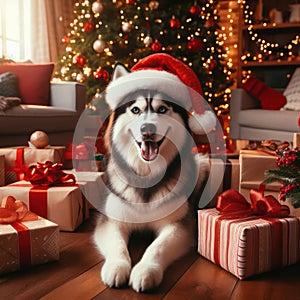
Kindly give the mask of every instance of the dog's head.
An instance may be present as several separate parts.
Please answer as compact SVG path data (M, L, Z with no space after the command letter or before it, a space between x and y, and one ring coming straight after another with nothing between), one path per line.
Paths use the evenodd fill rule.
M188 125L188 112L173 99L161 92L154 89L140 89L125 96L120 105L116 108L111 117L108 135L109 142L112 155L116 155L130 166L136 173L140 174L145 173L149 165L153 168L161 169L171 163L185 147L190 137L190 131ZM123 65L118 65L115 70L114 80L130 73Z

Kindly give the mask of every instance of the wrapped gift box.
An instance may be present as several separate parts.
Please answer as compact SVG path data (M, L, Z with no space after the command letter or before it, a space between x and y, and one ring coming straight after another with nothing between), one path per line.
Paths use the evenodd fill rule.
M31 211L57 224L62 231L74 231L83 221L89 217L89 212L85 198L84 198L78 185L65 185L49 187L34 187L27 181L19 181L0 188L0 199L2 199L6 196L10 195L21 201L25 202Z
M0 186L3 186L5 183L5 159L4 155L0 155Z
M294 133L293 136L293 148L300 147L300 133Z
M1 259L0 270L0 274L2 274L26 268L34 265L43 264L52 261L57 261L59 258L59 232L58 225L46 219L39 217L39 219L34 221L15 222L11 224L0 224L0 255Z
M210 191L214 191L214 195L207 195L211 200L208 207L214 207L215 205L217 196L225 190L230 189L234 189L239 190L240 164L239 159L235 158L228 158L224 163L224 160L219 158L211 158L210 163L211 161L211 167L213 171L213 175L209 179L207 182L209 192ZM221 176L221 178L218 177Z
M24 167L27 167L32 164L39 162L51 161L55 163L61 163L63 162L65 147L61 146L52 146L47 148L39 149L27 147L20 147L0 148L0 155L5 155L5 184L9 184L23 179L23 171Z
M252 189L258 189L260 185L266 178L264 174L266 170L271 169L275 169L279 167L276 164L276 156L262 151L252 150L241 150L239 158L240 162L240 176L239 191L245 198L249 199L249 191ZM280 187L280 183L267 184L265 190L270 194L277 198Z
M300 218L295 217L277 218L268 218L250 217L238 219L228 219L220 218L219 212L215 209L198 210L198 226L199 230L198 245L198 252L203 256L231 273L242 280L253 275L280 268L293 264L300 261Z

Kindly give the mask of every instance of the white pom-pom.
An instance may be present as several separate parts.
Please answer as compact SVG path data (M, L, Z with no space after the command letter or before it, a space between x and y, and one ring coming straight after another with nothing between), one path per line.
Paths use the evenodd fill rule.
M210 111L205 111L205 113L201 115L195 114L191 115L189 119L189 126L192 132L196 134L207 134L215 128L216 124L216 117L214 113Z

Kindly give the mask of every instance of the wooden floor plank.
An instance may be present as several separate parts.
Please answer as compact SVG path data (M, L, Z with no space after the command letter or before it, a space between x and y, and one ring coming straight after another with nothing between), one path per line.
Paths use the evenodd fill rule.
M180 279L177 283L167 295L163 300L180 300L184 299L193 300L203 299L208 300L221 300L230 299L232 292L234 289L237 282L237 278L205 259L199 256L199 257L195 262L189 269Z
M283 269L258 275L254 277L240 281L237 284L232 296L231 300L249 299L262 300L268 299L277 300L281 300L285 299L290 300L300 300L300 263L287 267Z
M69 281L55 289L49 293L45 296L40 299L42 300L65 299L79 300L86 299L91 299L107 288L100 279L99 273L102 263L93 267L79 276Z

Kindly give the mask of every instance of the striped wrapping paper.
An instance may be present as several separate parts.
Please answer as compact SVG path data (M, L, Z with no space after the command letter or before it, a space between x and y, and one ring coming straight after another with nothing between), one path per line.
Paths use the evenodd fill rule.
M218 211L214 207L213 209L198 210L198 252L203 256L231 273L240 279L244 279L253 275L280 268L300 261L300 218L295 217L279 218L266 218L251 216L251 217L236 219L221 219Z

